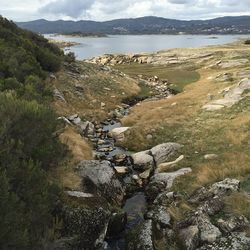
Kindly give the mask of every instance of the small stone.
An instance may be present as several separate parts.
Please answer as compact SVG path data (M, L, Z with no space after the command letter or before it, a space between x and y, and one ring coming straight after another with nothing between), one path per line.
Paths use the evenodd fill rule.
M140 179L138 175L132 175L132 179L136 181L138 181Z
M218 155L216 154L206 154L205 156L204 154L204 159L209 160L213 160L218 158Z
M154 137L150 134L148 134L146 137L147 140L150 140Z
M208 101L209 100L213 100L214 99L214 95L213 95L209 93L210 94L207 94Z
M111 89L106 87L104 87L104 90L111 91Z
M117 171L118 174L125 174L129 172L129 171L128 167L121 166L117 166L113 168Z
M94 197L94 195L90 193L86 193L78 191L65 191L66 194L71 197L82 198L89 198Z

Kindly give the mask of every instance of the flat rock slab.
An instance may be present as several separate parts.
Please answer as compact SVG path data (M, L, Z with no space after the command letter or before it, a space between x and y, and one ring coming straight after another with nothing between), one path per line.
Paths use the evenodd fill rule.
M70 197L83 198L90 198L94 197L94 195L89 193L86 193L78 191L66 191L64 192L70 196Z
M173 183L174 180L178 177L182 175L184 175L193 171L192 170L191 168L183 168L174 172L166 173L156 173L151 179L152 182L161 182L166 184L166 188L168 189L172 187Z
M250 70L246 70L244 71L240 71L237 75L238 77L243 78L250 78Z
M225 107L230 107L237 103L243 98L242 96L245 90L246 90L250 89L250 80L246 78L247 79L244 79L237 84L237 86L230 88L225 95L224 98L213 101L203 106L202 108L208 111L214 111L219 110Z
M239 59L235 60L232 60L224 62L220 62L218 65L220 68L225 69L235 67L241 66L249 62L249 60L247 59Z

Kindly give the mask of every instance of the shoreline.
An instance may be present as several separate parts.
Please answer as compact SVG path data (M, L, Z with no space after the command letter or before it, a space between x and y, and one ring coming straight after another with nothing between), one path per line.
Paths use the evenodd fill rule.
M84 43L89 47L89 50L77 48L70 49L77 55L77 60L89 60L94 57L100 56L106 54L148 54L157 53L163 51L174 49L179 49L200 48L214 46L222 46L233 43L237 43L241 41L249 38L249 36L239 36L235 35L227 36L229 35L217 36L215 40L214 36L183 35L173 36L160 35L156 35L124 36L119 35L117 36L109 36L107 40L105 39L100 39L94 40L74 37L66 36L58 36L50 37L46 37L50 39L67 40L71 40L68 42L71 44L62 44L61 47L70 47ZM137 47L133 48L132 51L128 51L128 46L134 39L138 42L143 42L147 45L142 46L141 50ZM114 44L118 44L122 42L124 41L122 45L118 51L116 48L112 49L108 42ZM163 39L162 42L152 48L148 44L151 42L156 42L160 39ZM95 54L93 50L95 44L103 46L103 49L99 49Z

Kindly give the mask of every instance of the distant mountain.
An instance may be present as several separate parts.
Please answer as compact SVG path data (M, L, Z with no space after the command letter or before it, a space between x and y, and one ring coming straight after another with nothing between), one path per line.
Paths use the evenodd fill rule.
M91 32L109 34L177 34L181 33L192 34L250 34L250 16L224 17L207 20L194 20L188 21L171 19L161 18L162 17L147 16L147 17L124 19L120 19L102 22L90 21L65 21L61 20L55 21L48 21L43 19L27 22L18 22L17 25L22 28L41 33L55 33L78 32Z

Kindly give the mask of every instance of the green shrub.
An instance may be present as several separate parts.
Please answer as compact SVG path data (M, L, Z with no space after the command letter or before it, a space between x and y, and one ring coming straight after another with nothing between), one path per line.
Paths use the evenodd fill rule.
M28 246L28 233L25 226L26 222L23 216L24 210L24 204L20 201L18 197L15 193L11 191L11 187L9 183L9 180L4 171L0 169L0 190L1 188L0 197L0 210L1 214L0 227L0 243L1 249L15 249L19 248L24 249Z
M75 62L76 57L75 56L74 52L70 52L66 54L65 57L65 61L69 63Z
M3 91L8 90L12 90L19 89L20 88L20 84L17 80L16 78L8 78L6 79L1 81L0 84L0 90Z
M60 194L60 189L49 181L47 170L56 166L63 157L65 151L64 147L54 135L58 125L55 112L49 107L52 96L51 87L45 84L44 80L49 72L58 70L64 57L61 51L42 37L31 32L19 29L15 24L0 16L0 57L5 59L0 61L0 176L0 212L1 216L0 223L0 249L43 249L43 243L47 240L53 226L53 211Z
M35 101L30 102L28 101L18 99L10 93L5 94L0 94L0 117L3 117L0 121L0 136L1 138L0 151L6 152L0 156L0 162L4 162L7 166L9 161L14 158L27 160L32 159L35 161L40 162L42 167L45 169L57 162L58 158L62 157L62 147L58 140L53 137L53 133L56 129L57 125L56 117L53 111L49 108L43 106Z

